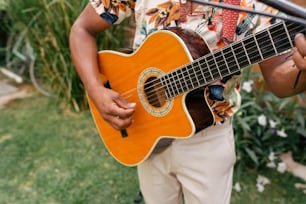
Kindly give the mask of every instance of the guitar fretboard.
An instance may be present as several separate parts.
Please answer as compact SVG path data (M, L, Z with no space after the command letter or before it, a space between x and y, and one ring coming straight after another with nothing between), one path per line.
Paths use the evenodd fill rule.
M197 88L205 86L215 81L220 80L227 76L234 74L240 71L241 69L253 64L263 61L269 58L280 54L294 47L294 36L298 33L306 33L306 29L303 25L287 22L279 22L257 33L250 35L239 41L233 43L213 53L206 55L195 60L191 63L174 70L159 78L168 99L173 98L181 94L188 92Z

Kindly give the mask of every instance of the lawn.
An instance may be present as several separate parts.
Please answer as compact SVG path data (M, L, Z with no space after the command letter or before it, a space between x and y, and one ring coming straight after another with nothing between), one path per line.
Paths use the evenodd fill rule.
M0 119L0 155L1 159L0 166L0 204L68 204L87 203L93 204L97 203L108 204L131 204L138 191L136 168L124 167L112 159L105 149L95 128L89 112L77 113L72 113L57 107L52 98L41 97L37 95L32 97L20 100L13 103L5 109L1 110ZM268 204L273 203L282 204L298 204L305 203L306 197L301 191L294 188L294 183L302 181L287 173L281 174L275 171L266 169L259 172L252 170L244 170L240 176L235 175L235 182L239 181L241 188L241 192L233 191L231 204ZM260 174L269 178L271 182L261 194L256 188L256 178Z

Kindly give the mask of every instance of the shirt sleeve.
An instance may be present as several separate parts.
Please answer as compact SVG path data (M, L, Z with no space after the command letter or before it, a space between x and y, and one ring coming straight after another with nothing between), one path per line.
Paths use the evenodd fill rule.
M119 1L116 2L118 3L114 3L114 1L110 0L89 0L91 4L96 11L103 19L112 24L118 24L124 20L125 18L129 17L134 9L135 0Z

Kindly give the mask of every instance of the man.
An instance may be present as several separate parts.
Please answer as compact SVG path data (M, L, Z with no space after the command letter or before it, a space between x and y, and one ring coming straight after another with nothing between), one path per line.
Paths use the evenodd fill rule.
M134 0L128 1L92 0L75 22L71 31L70 42L72 57L77 71L83 82L89 96L93 101L105 121L118 130L125 129L133 123L133 116L137 106L141 105L127 100L115 90L105 88L101 81L98 69L96 35L115 24L119 23L127 16L134 14L136 22L134 45L134 49L138 48L150 33L160 29L166 29L176 27L194 31L205 40L210 50L214 51L221 48L232 40L242 38L248 33L252 33L270 25L272 19L244 13L240 13L239 18L233 23L237 26L235 36L225 36L222 16L224 15L222 9L214 8L180 0ZM187 139L173 141L157 153L153 153L150 157L138 166L138 172L140 187L146 203L159 204L168 204L181 203L184 198L186 204L206 203L211 204L224 204L230 202L233 168L235 161L235 155L233 133L231 119L240 106L239 86L241 73L239 72L234 75L212 83L204 89L199 89L199 94L205 95L214 119L213 125L198 131L195 135ZM306 41L304 35L296 35L297 48L291 53L287 53L270 59L260 63L262 73L271 91L281 97L291 96L306 90ZM268 8L261 4L251 0L244 0L239 4L246 8L253 8L277 13L277 11Z

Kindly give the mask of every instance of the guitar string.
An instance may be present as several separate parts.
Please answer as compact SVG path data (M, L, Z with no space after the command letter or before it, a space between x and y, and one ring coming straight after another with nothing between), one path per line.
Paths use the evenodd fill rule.
M256 39L257 41L264 40L268 39L269 40L263 42L261 41L264 45L267 41L269 43L267 47L259 47L263 50L267 48L269 48L274 45L270 45L271 40L270 37L266 36L261 37L257 38L260 33L268 32L269 33L268 29L266 29L261 32L256 33L250 36ZM165 97L164 89L162 89L158 90L154 89L152 94L147 94L148 100L152 102L156 102L149 98L153 97L155 98L156 94L160 94ZM279 41L275 41L274 40L275 44L284 41L288 44L290 44L289 40L288 42L288 37L286 33L280 33L286 36ZM270 30L270 34L272 35L279 32L280 31L285 30L283 26L279 29L275 30L272 33ZM214 69L210 69L210 71L214 70L218 70L213 74L217 74L220 70L222 73L222 69L218 69L218 65L215 65ZM246 53L244 49L242 49L240 53L236 53L239 54L244 54ZM273 55L279 54L277 50L273 50ZM197 75L196 74L193 78L194 80L199 81L197 77ZM246 57L244 62L247 62L249 65L249 59ZM218 52L220 52L225 49L226 48L219 50L215 53L211 54L214 55ZM194 87L191 83L185 85L192 87L193 89ZM220 76L216 77L212 79L216 80L220 79ZM171 81L172 85L178 86L176 85L178 85L176 81L174 81L175 84L172 83ZM245 42L244 38L243 40L236 42L239 43ZM295 34L290 34L290 38L291 40L294 35ZM254 52L259 53L258 49L254 49ZM214 58L211 58L213 59L207 62L213 62L214 65ZM291 24L287 26L288 30L293 24ZM271 54L270 50L264 54ZM234 71L236 72L240 70L239 66L238 64L238 69ZM301 32L305 31L305 27L303 30L299 30L299 32ZM280 26L279 24L275 24L275 27ZM258 48L258 46L253 46L253 48ZM186 73L190 76L188 70ZM175 90L179 93L181 91L177 90ZM152 90L152 87L147 88ZM298 29L296 26L293 28ZM208 67L204 67L208 69L210 68ZM148 91L147 89L147 92L151 92L150 90ZM233 73L234 72L230 73L229 74L229 75ZM282 47L278 47L276 48L280 48ZM226 61L229 62L230 65L230 61ZM236 61L235 64L237 65ZM271 29L272 25L271 27L269 29ZM293 32L293 30L290 31ZM240 64L242 64L241 61ZM175 95L177 95L176 92ZM251 52L250 55L252 54ZM173 72L176 70L172 71Z
M286 38L288 39L288 37L286 33L281 33L286 36L285 37L278 41L274 41L277 42L274 44L279 43L283 41L286 41L287 44L291 44L290 43ZM257 41L264 39L264 40L268 39L269 44L271 41L270 37L264 36L262 37L264 38L256 38ZM280 31L280 30L284 30L284 28L276 30L274 32L270 32L271 36L272 35ZM269 48L274 45L267 44L269 45L266 47L261 47L262 49L263 50L267 48ZM273 56L274 55L279 54L277 50L273 50ZM244 62L248 62L249 65L249 59L246 57ZM217 69L218 72L215 73L217 73L221 70L216 66L213 68ZM237 54L240 54L242 53L245 54L245 50L240 50L243 51ZM198 79L195 74L194 80L198 81ZM269 51L264 54L272 54L270 51ZM220 79L220 77L216 78L215 78L212 80ZM252 36L252 37L256 37L254 36L259 34L257 33ZM290 40L293 36L294 35L290 35ZM302 32L306 30L304 28L303 30L299 32ZM258 52L258 49L255 49L255 52ZM266 41L262 42L260 43L263 43L268 42ZM157 91L153 90L155 94L157 93L155 92ZM243 42L244 41L239 41L239 43ZM264 32L268 31L266 30L262 31ZM163 96L166 94L162 93ZM290 26L291 25L288 26L288 30ZM297 27L293 27L296 29L297 29ZM236 70L237 71L241 70L240 69ZM187 84L189 86L190 84L191 83ZM257 47L255 46L255 48L259 48ZM278 47L276 48L280 48L282 47ZM213 58L211 61L214 60ZM290 31L293 32L293 30ZM147 96L150 97L150 95ZM150 99L149 99L149 100L153 101ZM228 73L231 74L233 73ZM176 85L178 84L173 84ZM287 50L289 50L288 48ZM270 57L269 55L268 57ZM221 71L222 73L222 70Z
M123 98L128 99L132 97L133 95L133 93L137 93L137 88L133 88L131 89L130 89L122 93L121 92L121 96L123 96Z
M205 58L202 58L201 56L200 60L205 59L206 64L213 64L216 66L213 68L216 68L218 72L218 68L214 61L214 56L218 51L215 53L206 55ZM213 76L216 74L218 73L216 72L211 72L215 69L204 66L207 68L203 74L205 76L211 76L208 78L215 79L219 79ZM190 78L190 80L186 81L185 80L186 87L193 87L192 83L192 79ZM172 78L173 80L175 76L167 79L169 82L170 80L172 85L177 85L177 83L172 83L177 81L171 81ZM189 71L188 70L184 73L184 72L179 75L183 75L186 73L187 73L187 77L190 77ZM196 62L200 63L199 62L199 59L197 59L191 63L193 64ZM171 75L169 74L174 73L178 70L173 70L173 71L166 75ZM232 54L232 51L230 48L231 51L223 54L224 55L228 54L228 53ZM150 89L152 90L152 87L148 87L146 90L146 92ZM230 64L235 61L228 61L227 60L228 64ZM207 58L211 58L211 60L208 60L207 62ZM155 92L156 89L153 90ZM237 53L240 54L242 53ZM181 69L177 69L179 70ZM240 41L239 42L240 44ZM236 62L235 63L236 65Z
M147 94L148 96L148 100L154 103L159 101L154 101L151 99L153 95L150 94L152 93ZM164 90L159 90L157 94L162 94L160 95L165 96ZM268 38L265 36L263 36L264 41L265 39L270 39L269 42L271 42L270 36L269 38ZM256 38L257 41L262 40L262 38ZM192 78L198 81L198 79L195 74L195 76L196 77ZM156 95L156 91L155 90L157 89L154 89L153 92L155 94L154 96ZM247 57L246 60L248 63L249 65L249 60ZM242 49L242 53L245 53L244 49L243 51ZM217 65L216 67L215 65L215 69L218 69ZM244 41L239 41L239 43L243 42ZM151 92L152 88L151 89L151 90L146 92L150 92ZM276 30L277 33L280 30ZM274 52L273 54L279 54ZM267 47L262 47L262 49L265 48ZM287 41L285 38L286 42L287 44ZM278 42L278 43L282 41L282 40ZM240 69L236 70L236 71L240 71L238 70ZM267 30L262 31L264 32ZM218 73L220 71L219 69ZM213 79L216 80L216 78ZM190 84L191 83L187 84L190 85ZM254 37L256 36L251 36ZM257 48L256 46L254 47ZM233 73L228 73L231 74ZM176 85L178 84L173 84ZM258 34L257 32L256 34ZM272 32L271 34L273 34ZM264 43L266 42L262 42ZM259 49L255 49L257 50ZM259 51L255 51L257 52ZM156 98L155 96L154 98ZM277 53L277 50L276 51ZM221 71L222 73L222 70ZM189 73L188 74L189 76Z
M263 50L268 47L270 47L271 41L270 37L265 35L261 37L257 38L256 37L263 33L268 32L272 35L281 31L283 32L285 30L284 25L279 25L282 23L274 24L274 28L279 26L281 27L271 32L272 26L268 28L254 34L250 35L245 38L219 50L214 53L208 54L198 59L194 60L191 64L194 64L194 62L201 63L198 61L211 57L212 60L206 61L206 65L210 63L214 65L213 69L208 67L210 66L199 67L198 66L199 70L194 72L195 76L191 78L190 75L190 70L185 71L180 73L181 76L187 74L190 79L187 83L185 82L185 88L191 87L194 88L192 84L192 80L199 81L196 73L203 73L203 77L210 75L213 82L214 81L220 79L219 71L220 72L225 69L219 69L214 60L216 54L227 49L231 50L229 52L225 52L220 56L223 57L227 54L233 54L233 50L237 52L237 50L228 48L233 45L245 42L247 38L254 38L258 41L263 40L265 44L267 41L267 47L262 47ZM156 98L155 96L158 95L162 97L166 96L165 89L162 82L160 81L160 77L156 79L151 81L152 86L148 86L143 90L148 94L146 94L148 101L155 103L159 101L153 101L151 97ZM249 61L247 56L245 60L237 64L237 63L233 56L233 60L226 61L227 65L233 63L238 66L234 72L229 73L229 75L240 70L239 64L242 64ZM177 81L170 81L177 77L178 75L168 78L168 80L173 89L178 86ZM250 56L255 53L259 53L259 47L253 42L250 43L256 45L247 49L250 50L254 50L254 52L249 54ZM281 33L287 37L282 39L276 38L280 41L274 41L274 44L281 43L279 42L285 41L290 43L287 36L285 32ZM237 54L239 60L239 54L245 54L246 50L242 49L239 47ZM127 91L127 92L122 93L123 96L127 94L136 90L136 88ZM294 29L298 29L295 23L287 25L288 31L290 26L295 26ZM181 68L174 70L165 75L171 75L169 74L174 73L177 71ZM223 67L231 71L230 67L224 66ZM292 38L295 34L290 34L290 41ZM304 29L298 32L304 32L306 29ZM219 77L213 77L218 73ZM183 91L184 87L180 86ZM176 92L181 93L177 89ZM245 46L249 44L248 43L243 45ZM274 55L279 54L274 52ZM176 95L175 91L172 92ZM291 29L291 33L294 31ZM203 68L207 68L204 71ZM156 87L162 87L160 88L154 88ZM192 65L190 66L194 69ZM215 73L212 72L215 70Z
M209 53L206 58L210 57L212 58L212 60L208 61L207 60L208 64L212 62L214 63L211 64L215 64L214 61L214 58L216 57L211 57L212 56L217 54L223 51L223 49L221 50L219 50L209 56L208 57ZM218 69L218 66L216 65L212 68L214 69L210 69L212 72L215 68L218 72L214 72L214 74L213 75L218 73L220 71L224 71L224 69ZM263 42L271 42L270 38L266 36L263 36L263 38L256 38L257 41L264 39L268 39L268 41ZM245 48L249 44L244 41L239 41L239 43L240 43L244 42ZM227 54L232 52L226 52L220 55L223 55L221 56L217 56L217 57L221 57ZM251 56L255 51L256 53L258 52L257 50L259 49L255 49L253 53L247 53ZM269 43L267 47L259 47L263 49L271 47ZM245 50L242 49L240 53L237 54L240 54L245 53ZM232 63L234 61L226 61L224 62L228 62L228 64ZM246 61L243 62L248 62L248 58L246 56ZM195 64L193 63L200 60L194 60L192 64ZM253 46L253 48L258 48L257 46ZM280 31L281 30L277 30L273 33ZM185 74L183 73L178 74L180 75ZM281 41L286 40L287 39L281 39L283 40ZM269 52L265 53L267 54L271 53ZM274 52L273 54L279 54ZM178 70L174 70L173 73ZM251 48L248 48L248 52L250 49ZM287 37L287 36L285 33L284 35ZM190 71L186 71L188 72L184 72L187 73ZM192 78L195 79L196 79L196 77ZM276 43L282 42L280 41ZM206 70L206 74L208 73ZM149 87L149 89L151 88L153 87ZM227 69L228 67L224 68ZM240 49L239 47L238 51ZM271 34L273 34L272 32ZM273 41L275 42L277 41ZM273 51L275 51L274 49ZM223 59L222 61L224 61ZM242 64L241 62L240 64ZM236 71L238 71L237 69ZM189 83L188 85L190 85ZM225 51L225 48L224 49Z

